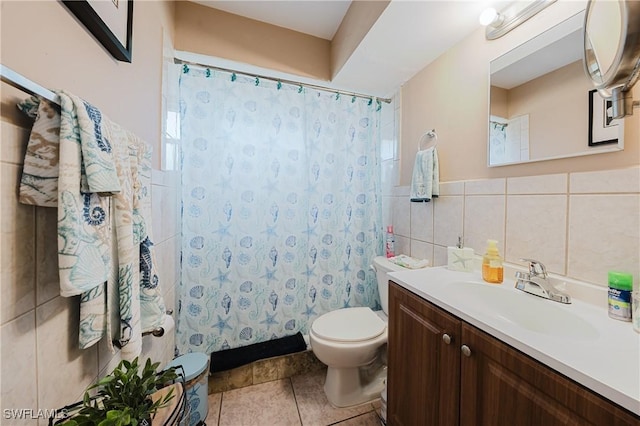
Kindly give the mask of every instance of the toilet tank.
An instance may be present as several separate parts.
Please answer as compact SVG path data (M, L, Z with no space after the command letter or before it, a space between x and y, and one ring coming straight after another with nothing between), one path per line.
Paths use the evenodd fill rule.
M407 269L391 262L385 256L378 256L373 259L372 269L376 272L380 301L384 313L388 315L388 279L389 281L388 273L398 271L405 270Z

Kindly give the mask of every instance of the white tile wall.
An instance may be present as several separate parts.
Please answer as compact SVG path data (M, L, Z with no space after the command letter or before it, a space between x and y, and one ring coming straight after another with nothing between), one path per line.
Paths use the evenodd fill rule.
M457 182L440 182L440 196L459 195L464 195L465 187L465 182L455 181Z
M36 270L36 279L37 305L41 305L59 295L58 268L57 251L50 248L57 247L57 209L53 208L38 208L36 211L36 233L37 237L36 248L36 257L37 261Z
M519 177L509 178L507 181L507 194L563 194L567 192L567 174L554 174L550 175L546 175L527 177Z
M465 197L464 210L464 222L463 243L465 247L473 248L475 252L482 253L486 247L486 241L489 239L494 239L498 241L498 249L504 254L505 216L505 210L506 200L504 194L500 195L471 195Z
M517 262L522 258L528 258L537 260L543 263L549 272L565 274L567 206L567 195L515 195L507 197L506 240L506 255L503 251L506 260L510 262Z
M434 205L434 222L433 243L442 246L456 246L459 236L463 236L463 226L464 196L441 196L431 201Z
M505 193L505 189L506 179L502 178L497 179L475 180L465 182L464 189L466 195L492 195L490 194L500 195Z
M18 408L32 408L37 407L38 392L36 386L25 386L24 383L37 383L36 371L34 367L36 360L35 311L31 310L25 314L9 322L2 326L2 344L0 349L2 353L2 362L0 366L0 372L2 379L2 401L3 407ZM15 424L26 425L36 424L36 421L19 420L14 422Z
M77 308L78 298L64 298L59 296L40 306L36 310L36 330L37 340L36 363L38 400L38 407L54 409L59 408L77 400L83 390L96 379L98 362L96 345L85 350L78 348L77 343L79 314Z
M410 221L410 202L408 197L394 197L392 206L393 208L393 225L395 236L410 237L411 224Z
M410 239L410 249L409 253L414 257L420 259L433 259L434 248L433 244L413 239Z
M602 193L624 193L622 192L636 193L640 192L640 168L633 168L631 169L591 172L575 173L571 173L570 186L571 192L575 194Z
M636 287L640 281L640 166L616 170L468 181L464 182L445 182L441 184L441 197L431 202L432 216L424 211L425 205L417 206L408 202L408 187L399 187L385 200L393 205L393 222L396 227L401 221L403 236L410 240L402 243L402 253L428 259L435 265L446 265L446 246L456 244L457 235L464 235L466 245L481 255L489 238L498 240L502 254L508 262L518 263L521 257L533 258L543 262L551 272L605 287L609 270L619 270L633 273ZM429 231L432 220L433 234Z
M568 254L568 275L588 281L607 284L607 270L619 270L634 273L634 281L638 287L638 269L640 261L640 194L584 195L574 195L570 196L569 229L569 244L572 249Z
M15 408L52 410L77 401L89 384L110 372L120 360L119 352L111 353L104 342L85 350L77 349L79 307L77 297L65 298L59 296L57 253L57 209L22 205L17 202L18 180L21 172L28 131L6 121L0 121L2 140L0 147L0 229L1 233L0 246L0 343L1 357L0 410ZM179 277L180 230L179 225L179 173L152 171L152 227L161 286L166 305L175 309L175 290ZM169 333L161 338L143 337L143 358L150 357L165 364L174 357L174 333ZM0 425L47 425L47 419L27 420L6 419L3 415Z
M381 174L383 201L382 206L382 226L392 225L394 204L390 198L394 193L394 188L397 187L399 180L399 167L398 152L399 104L395 98L392 98L391 104L383 104L381 118L381 147L382 167Z
M2 256L0 256L0 280L3 285L0 312L0 320L4 323L34 309L36 300L35 283L35 273L36 269L35 256L35 207L26 205L18 204L16 200L21 167L16 165L3 163L0 169L1 200L0 205L0 228L2 239Z
M381 157L382 161L390 160L394 160L395 150L395 128L393 118L391 115L391 120L382 125L381 130ZM383 112L388 110L388 108L383 108ZM385 118L383 117L383 123Z
M411 230L410 234L412 239L419 240L425 242L430 242L434 240L434 227L433 216L434 218L433 209L434 203L430 202L422 203L411 202L410 205L410 226Z

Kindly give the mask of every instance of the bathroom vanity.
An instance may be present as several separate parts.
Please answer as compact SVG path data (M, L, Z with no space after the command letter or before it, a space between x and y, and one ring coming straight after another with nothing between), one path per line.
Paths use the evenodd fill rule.
M579 330L581 321L593 313L589 307L578 301L564 307L541 305L556 303L517 291L505 282L500 288L485 290L498 304L487 303L480 288L489 288L474 274L448 271L444 268L430 268L417 273L405 272L391 274L389 293L388 368L388 425L590 425L640 425L638 393L638 345L640 338L629 325L606 318L606 310L602 310L604 326L591 326L585 321L584 329L576 332L574 338L562 335L572 331L561 327L546 334L544 316L559 320ZM609 325L614 338L629 336L629 353L621 354L614 349L593 368L603 370L601 378L586 367L601 355L598 346L606 342ZM533 304L533 309L542 308L539 329L522 329L530 315L529 308L519 304ZM573 325L569 315L580 317ZM631 361L627 368L618 364ZM505 312L499 312L499 305L505 306ZM592 348L594 353L586 353L586 348ZM532 324L537 320L533 314Z

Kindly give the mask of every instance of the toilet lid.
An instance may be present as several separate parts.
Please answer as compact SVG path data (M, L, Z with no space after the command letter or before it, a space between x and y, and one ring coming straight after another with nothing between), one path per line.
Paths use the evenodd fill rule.
M369 307L357 307L341 309L329 312L319 317L313 322L311 327L313 332L320 337L329 340L348 342L354 342L372 339L382 334L386 327L385 323Z

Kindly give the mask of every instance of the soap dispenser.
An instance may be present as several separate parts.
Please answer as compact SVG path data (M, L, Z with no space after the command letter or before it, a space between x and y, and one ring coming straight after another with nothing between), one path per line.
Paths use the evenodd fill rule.
M485 282L499 284L503 282L503 266L502 259L499 254L496 240L491 240L487 240L487 248L482 260L482 277Z
M466 272L473 272L474 252L472 248L463 247L462 238L460 235L458 238L458 243L456 247L447 247L447 268L450 270Z

